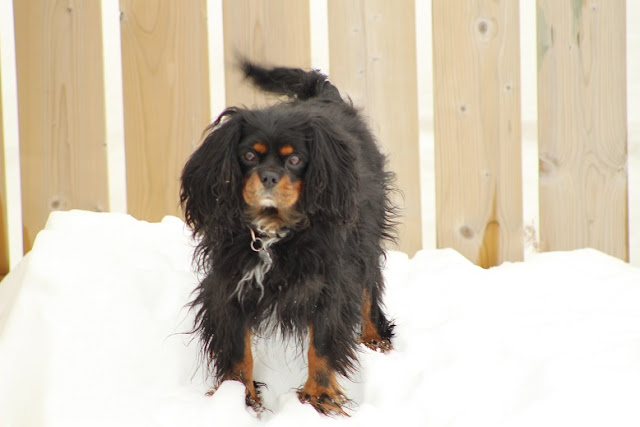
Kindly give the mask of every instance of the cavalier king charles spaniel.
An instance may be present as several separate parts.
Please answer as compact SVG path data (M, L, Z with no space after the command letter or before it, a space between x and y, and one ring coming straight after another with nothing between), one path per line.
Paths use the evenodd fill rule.
M201 339L203 352L217 385L226 380L240 381L246 386L246 404L259 412L263 410L259 383L253 379L252 337L277 332L302 340L308 338L308 380L298 391L298 398L323 414L347 414L348 400L337 381L338 375L348 377L357 368L357 351L360 344L383 353L390 350L394 326L384 313L381 300L384 287L381 265L385 256L383 241L394 241L395 209L391 202L393 174L385 170L385 159L361 115L320 72L290 68L265 68L243 60L242 68L246 77L262 90L286 96L286 100L263 109L227 108L208 129L203 143L188 160L182 173L180 198L187 222L198 242L195 258L203 274L190 306L196 311L194 331Z

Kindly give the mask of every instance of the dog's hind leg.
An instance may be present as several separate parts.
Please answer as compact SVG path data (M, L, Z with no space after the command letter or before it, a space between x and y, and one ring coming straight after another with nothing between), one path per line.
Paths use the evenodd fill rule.
M385 353L392 349L391 339L393 335L394 324L388 320L383 311L381 306L380 295L380 285L382 278L381 273L378 273L378 280L371 291L363 286L362 310L362 330L360 339L360 343L373 350Z

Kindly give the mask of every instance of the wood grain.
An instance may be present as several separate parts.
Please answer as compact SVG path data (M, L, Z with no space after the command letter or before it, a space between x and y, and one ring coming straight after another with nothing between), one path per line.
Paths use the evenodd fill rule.
M352 1L328 0L329 42L331 81L358 106L363 108L363 113L370 118L370 126L380 142L382 149L389 155L389 169L396 173L398 186L404 195L396 197L396 203L402 207L402 224L399 228L399 248L411 255L422 248L418 136L418 116L414 2L410 0L393 2L382 0L356 0Z
M585 247L593 247L628 261L628 240L626 82L625 1L577 0L558 2L554 0L537 0L538 50L538 125L540 164L540 245L542 250L567 250Z
M274 96L265 94L253 88L251 84L245 81L237 65L237 54L262 64L274 66L288 66L306 68L311 67L309 8L308 0L223 0L224 47L225 57L226 95L227 105L246 106L250 107L269 104L275 100Z
M186 0L181 2L120 0L125 129L125 143L127 186L127 205L129 213L138 218L156 222L166 215L181 215L179 205L179 178L186 159L201 141L202 133L210 121L206 11L205 0Z
M473 262L484 267L497 265L505 261L517 261L523 258L520 92L519 49L519 17L517 1L461 0L433 0L434 123L435 145L437 247L453 247Z
M39 0L21 1L15 0L14 4L17 74L19 100L21 176L25 251L29 250L37 233L44 225L50 211L77 208L98 211L108 211L102 53L100 3L89 0Z

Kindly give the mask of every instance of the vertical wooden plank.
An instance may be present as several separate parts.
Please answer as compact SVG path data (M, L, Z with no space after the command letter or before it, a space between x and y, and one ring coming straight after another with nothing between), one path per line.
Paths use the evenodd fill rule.
M187 157L200 142L202 133L209 121L209 97L208 62L205 0L189 0L177 2L154 0L145 1L121 0L121 28L126 151L127 205L129 213L140 219L158 221L166 214L179 215L179 177Z
M310 43L309 4L308 0L223 0L224 41L226 88L227 105L263 105L273 100L273 96L258 91L245 81L236 64L236 53L260 63L270 65L309 68L311 60Z
M434 97L437 236L438 247L453 247L476 264L486 267L523 259L520 92L518 0L509 0L498 2L486 0L433 0Z
M8 207L6 189L6 176L4 150L4 134L2 92L2 75L0 71L0 281L9 271L9 252L8 229L8 223L7 219L8 213Z
M422 247L420 201L418 132L417 77L414 0L405 0L394 2L383 0L357 0L351 1L329 0L328 8L331 79L343 93L348 94L356 105L364 107L364 113L371 119L370 124L385 151L389 156L389 168L397 174L397 183L404 196L396 198L396 203L402 206L402 224L399 228L399 248L411 255Z
M626 64L625 1L579 0L564 1L538 0L537 24L538 30L538 126L540 161L540 245L542 250L567 250L589 246L628 261L627 141L626 128Z
M90 0L14 0L18 92L19 96L21 176L22 186L24 241L25 250L29 250L37 233L44 225L50 211L74 208L102 211L108 210L105 137L100 3Z

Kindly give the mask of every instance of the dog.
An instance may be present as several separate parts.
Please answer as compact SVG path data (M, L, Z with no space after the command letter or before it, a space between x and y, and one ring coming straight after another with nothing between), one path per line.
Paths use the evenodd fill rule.
M394 190L394 174L385 170L386 160L361 114L321 72L283 67L268 68L243 60L241 66L246 78L262 90L282 96L278 104L256 109L230 107L206 130L202 145L191 155L182 171L180 197L186 221L198 243L194 258L204 274L190 305L195 312L194 332L201 340L203 355L217 386L224 380L241 381L246 388L246 404L259 412L263 410L260 387L265 385L253 379L252 337L279 332L302 342L308 337L308 380L297 392L300 402L311 404L321 415L347 414L349 402L338 382L339 376L350 378L357 367L357 353L360 344L383 353L391 350L394 325L383 312L382 298L384 286L381 270L385 255L384 241L395 242L396 208L389 197Z

